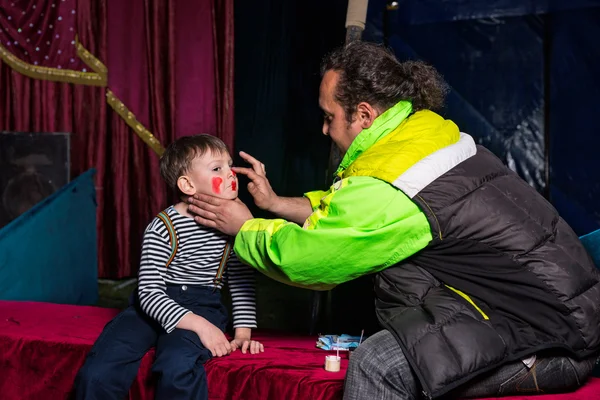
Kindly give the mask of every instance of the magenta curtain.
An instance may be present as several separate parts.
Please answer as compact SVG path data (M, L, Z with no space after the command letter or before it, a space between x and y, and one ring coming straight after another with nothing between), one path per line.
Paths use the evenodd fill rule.
M159 175L157 156L105 101L108 88L164 146L179 136L204 132L219 136L233 149L233 0L176 1L172 0L54 0L31 2L12 0L0 0L0 43L20 59L30 64L86 72L91 70L75 53L75 33L82 45L106 65L108 72L108 87L55 82L23 76L5 63L0 62L0 130L25 131L72 131L72 170L74 176L91 167L97 168L99 276L109 278L136 276L139 260L139 248L143 230L153 216L167 205L167 191Z
M108 19L110 23L108 34L108 51L109 87L128 107L144 125L153 127L153 133L158 137L171 139L176 137L204 132L216 134L233 148L233 20L232 1L205 0L201 1L188 1L108 0ZM140 86L149 90L137 90Z

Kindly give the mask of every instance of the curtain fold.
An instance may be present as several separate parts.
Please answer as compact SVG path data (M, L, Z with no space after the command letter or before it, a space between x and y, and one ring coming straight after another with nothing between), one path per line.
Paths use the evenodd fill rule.
M11 0L0 0L0 45L12 56L41 74L22 75L4 56L0 61L0 130L31 132L71 132L71 169L73 177L94 166L96 171L99 276L105 278L123 278L137 275L141 239L144 229L154 215L167 205L168 192L159 175L157 152L178 136L203 132L214 134L233 146L233 108L224 106L233 100L233 70L223 74L223 83L217 83L218 69L225 60L214 60L214 54L227 58L232 66L233 50L232 14L211 13L213 8L232 10L233 0L203 0L189 3L170 0L76 0L26 2ZM106 66L108 82L84 61L82 48ZM57 83L56 74L62 73L68 68L72 77ZM14 41L27 44L13 53ZM229 112L218 111L221 103ZM215 31L221 39L215 41ZM78 49L77 39L83 47Z

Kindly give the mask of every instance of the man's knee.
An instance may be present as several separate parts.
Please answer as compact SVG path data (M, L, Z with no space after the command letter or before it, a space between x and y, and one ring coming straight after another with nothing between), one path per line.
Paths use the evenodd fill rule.
M351 355L345 385L344 399L361 399L373 396L380 398L394 398L411 399L416 398L418 390L416 380L398 343L391 333L383 330L364 341Z
M367 339L351 354L349 364L349 369L362 371L371 374L385 375L388 369L395 366L386 359L388 358L384 356L392 346L399 346L389 331L384 330L375 334Z

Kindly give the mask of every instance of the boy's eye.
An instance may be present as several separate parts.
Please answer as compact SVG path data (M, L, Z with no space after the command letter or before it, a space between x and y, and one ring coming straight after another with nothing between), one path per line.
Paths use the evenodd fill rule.
M212 171L217 172L221 170L221 167L216 167L212 169L214 170Z

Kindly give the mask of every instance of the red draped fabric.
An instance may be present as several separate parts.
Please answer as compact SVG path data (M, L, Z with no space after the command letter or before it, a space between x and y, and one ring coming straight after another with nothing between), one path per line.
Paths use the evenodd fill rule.
M67 399L72 389L75 375L82 364L93 343L106 323L118 312L114 309L41 303L0 301L0 360L0 392L3 400L50 400ZM325 372L323 367L325 351L315 348L316 337L297 337L255 333L254 337L265 344L265 352L257 355L245 354L238 351L226 357L212 359L206 365L210 399L279 400L328 400L341 399L347 356L342 361L343 371L335 373ZM154 354L152 350L142 361L138 376L130 391L130 399L153 399L154 382L150 369Z
M0 392L3 400L56 400L69 398L75 375L82 364L86 355L105 324L116 314L117 310L93 307L62 305L44 303L0 301ZM333 400L342 398L343 384L348 362L348 353L341 353L341 371L334 373L326 372L323 367L325 355L331 353L315 348L317 337L284 336L257 332L252 336L265 344L265 352L257 355L243 354L238 351L226 357L212 359L206 365L210 399L233 400ZM583 387L572 393L548 395L504 397L503 400L600 400L600 378L591 378ZM130 391L130 399L153 399L153 378L150 369L154 354L152 350L143 358L138 376Z
M167 204L167 191L159 175L157 151L179 136L203 132L215 134L233 148L233 0L202 0L191 2L168 0L46 0L42 1L0 0L0 130L31 132L71 132L71 167L73 177L92 167L97 169L99 272L100 277L119 278L133 276L137 273L141 235L149 220ZM77 45L77 39L93 58L88 59ZM152 149L141 139L158 144ZM93 63L94 57L100 61L100 66ZM107 106L107 94L112 103ZM126 121L127 114L135 118Z

